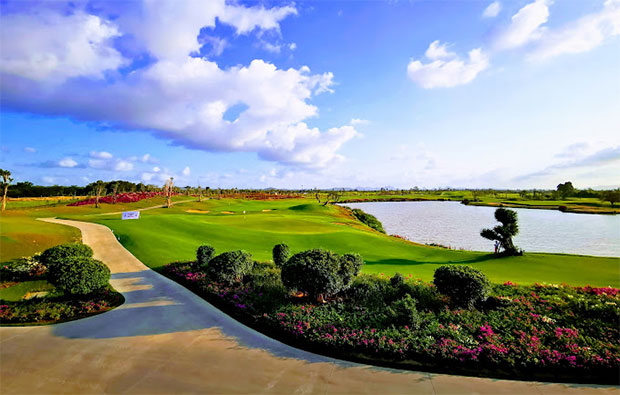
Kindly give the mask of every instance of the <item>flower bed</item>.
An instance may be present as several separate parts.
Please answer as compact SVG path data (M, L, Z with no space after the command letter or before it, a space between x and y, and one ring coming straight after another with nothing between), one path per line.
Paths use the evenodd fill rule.
M0 325L49 324L73 320L105 312L114 308L122 304L124 300L123 296L110 288L96 294L92 294L81 298L53 297L55 298L36 298L15 302L0 301Z
M191 263L176 263L167 266L163 272L245 323L272 336L295 346L337 357L396 367L519 379L618 384L620 367L620 294L617 288L574 287L538 284L531 286L521 286L511 283L494 286L489 298L471 310L452 308L448 299L437 293L433 285L409 280L399 284L374 276L359 276L349 290L324 304L311 303L308 299L295 297L286 292L273 268L261 264L241 283L231 286L213 282Z
M164 192L142 192L140 193L120 193L115 196L111 195L100 197L99 202L102 203L106 203L110 204L115 203L128 203L137 202L142 200L151 198L159 196L164 196ZM68 204L67 206L79 206L90 205L95 204L96 200L95 198L88 199L82 200Z

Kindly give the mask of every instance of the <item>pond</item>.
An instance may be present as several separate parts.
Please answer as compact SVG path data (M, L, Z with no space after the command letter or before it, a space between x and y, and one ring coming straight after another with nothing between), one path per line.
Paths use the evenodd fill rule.
M453 248L480 251L493 251L493 242L483 238L479 235L482 228L491 228L498 224L494 217L495 207L468 206L455 202L428 201L430 202L383 202L349 203L343 205L353 208L358 208L377 217L382 223L387 233L403 236L412 241L425 244L436 243ZM512 209L518 213L520 232L514 239L516 245L527 252L545 252L620 257L620 216L565 213L554 210L526 209Z

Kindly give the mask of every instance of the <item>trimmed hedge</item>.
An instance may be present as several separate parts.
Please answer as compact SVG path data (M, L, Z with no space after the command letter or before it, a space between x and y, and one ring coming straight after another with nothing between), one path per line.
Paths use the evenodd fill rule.
M212 258L215 254L215 250L212 246L206 245L202 245L197 248L196 254L196 266L201 267L207 265Z
M100 261L88 257L80 256L71 256L66 258L60 263L56 263L49 268L49 275L50 281L66 294L77 295L84 295L89 294L107 287L110 279L110 271L108 267Z
M38 259L43 265L47 266L48 270L52 270L52 267L56 265L61 264L66 260L70 258L81 257L88 258L92 258L94 254L92 249L88 245L80 243L68 243L49 248L42 253Z
M440 293L449 296L454 304L458 306L471 308L477 302L485 300L488 294L490 288L490 284L486 276L480 271L469 266L461 265L446 265L438 268L434 274L434 283Z
M251 256L248 252L241 250L225 252L211 259L206 269L206 272L209 278L219 282L231 284L242 281L244 275L248 274L251 270L254 264Z
M290 249L287 244L283 243L275 245L272 251L273 260L277 268L281 268L286 262L290 256Z

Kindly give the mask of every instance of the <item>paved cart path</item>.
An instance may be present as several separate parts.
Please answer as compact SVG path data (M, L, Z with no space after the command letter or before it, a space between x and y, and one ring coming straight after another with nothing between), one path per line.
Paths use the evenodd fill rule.
M93 248L96 258L106 263L111 269L113 286L126 297L125 304L112 311L86 319L43 327L0 327L0 393L287 393L482 393L601 393L618 394L618 387L586 386L510 381L393 370L345 362L298 350L271 339L237 322L181 286L149 269L123 247L108 228L101 225L67 220L46 219L46 221L80 228L84 242Z

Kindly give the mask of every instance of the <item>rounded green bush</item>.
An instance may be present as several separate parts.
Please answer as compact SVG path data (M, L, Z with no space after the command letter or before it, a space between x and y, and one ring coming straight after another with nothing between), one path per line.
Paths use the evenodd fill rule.
M275 263L276 267L281 268L286 262L290 256L290 249L287 244L281 243L274 246L272 253L274 263Z
M340 268L339 273L343 284L343 288L348 288L351 284L353 280L359 273L363 264L363 260L359 254L355 253L349 253L343 254L340 258Z
M230 284L241 281L244 275L249 273L252 269L254 263L250 254L247 252L241 250L225 252L211 259L207 267L207 276L216 281Z
M49 270L54 266L61 264L68 259L77 257L92 258L93 256L93 250L88 245L80 243L69 243L52 247L46 250L40 255L39 260L43 265L47 266Z
M215 250L212 246L206 245L202 245L197 248L196 254L196 264L198 267L202 267L208 264L215 254Z
M339 256L333 252L321 249L313 249L298 253L292 256L282 268L281 274L282 282L287 288L297 290L306 293L311 297L316 298L320 296L330 296L339 292L343 287L343 282L339 272L341 268L341 260Z
M469 266L461 265L446 265L438 268L434 274L434 283L440 293L449 296L455 305L463 307L473 307L474 303L485 299L489 291L490 285L486 276L480 271Z
M108 267L100 261L94 259L89 257L79 256L72 256L65 258L61 263L56 263L49 268L49 278L52 283L66 294L79 295L84 295L92 293L107 286L110 279L110 271Z

